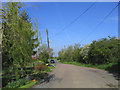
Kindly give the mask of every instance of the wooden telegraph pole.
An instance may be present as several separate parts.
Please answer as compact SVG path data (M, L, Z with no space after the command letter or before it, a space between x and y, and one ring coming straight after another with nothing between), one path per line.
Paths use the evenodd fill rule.
M48 31L48 29L46 29L47 36L48 48L49 60L49 65L50 63L50 53L49 42Z

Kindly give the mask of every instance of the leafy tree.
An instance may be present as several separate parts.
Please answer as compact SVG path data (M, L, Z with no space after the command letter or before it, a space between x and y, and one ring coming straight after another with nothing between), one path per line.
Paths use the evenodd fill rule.
M97 41L95 40L90 44L89 45L85 45L85 46L81 48L79 44L75 44L74 46L70 46L66 48L64 48L60 51L58 52L59 58L60 60L64 62L65 60L66 62L73 61L82 63L93 64L107 64L112 62L116 62L120 61L119 58L120 56L118 52L118 45L119 47L118 43L119 45L118 39L115 38L117 37L112 37L108 36L108 40L107 38L103 38Z
M74 61L79 62L81 58L80 54L79 53L81 49L79 44L75 44L74 46L69 46L66 48L65 48L58 52L59 58L62 62L63 61L69 62Z
M39 46L39 52L40 60L44 62L44 63L48 63L49 56L48 52L49 54L48 49L48 48L46 44L41 44L43 45ZM50 57L53 57L53 51L52 53L53 49L50 48L49 51L50 49Z
M75 44L73 47L73 56L72 54L73 61L80 62L81 62L82 58L80 54L81 48L80 49L80 44Z
M85 45L82 49L81 47L80 55L82 56L82 62L87 63L88 63L88 57L89 45Z
M3 5L2 12L2 33L3 31L2 40L2 56L3 60L2 62L3 66L3 70L6 66L8 68L12 66L14 70L14 67L16 71L15 72L17 76L18 72L18 68L16 67L22 67L20 68L27 66L30 62L31 64L31 57L34 53L34 51L33 50L39 46L37 34L37 28L35 25L35 30L32 23L31 24L31 20L28 15L26 11L21 7L23 6L22 3L16 2L8 2ZM11 70L6 71L8 72ZM17 79L19 78L18 76Z
M118 52L117 54L118 48L118 40L114 37L110 37L110 39L104 38L98 41L93 41L90 46L88 53L88 60L89 58L88 62L92 64L106 64L112 62L117 62L118 61L117 57L118 59Z

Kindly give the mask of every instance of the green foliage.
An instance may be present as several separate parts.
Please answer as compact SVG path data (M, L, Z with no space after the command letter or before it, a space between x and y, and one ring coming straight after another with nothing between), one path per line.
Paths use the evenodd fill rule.
M20 87L18 88L29 88L36 84L38 81L34 81L32 82L31 80L31 82L27 84Z
M76 62L61 62L64 64L70 64L84 67L90 67L100 69L106 70L110 72L118 73L119 72L119 73L120 76L120 71L119 71L118 70L118 63L112 63L101 65L95 65L82 63Z
M56 67L50 66L48 66L46 72L52 72L52 70Z
M75 44L74 46L70 46L66 48L65 48L58 52L59 57L57 58L61 60L61 62L77 62L89 64L95 65L98 64L96 65L103 64L108 64L113 62L114 63L119 62L119 58L120 56L118 52L118 39L115 38L117 37L109 37L109 39L105 38L102 39L97 41L93 41L92 43L81 48L79 44Z
M39 52L40 60L44 62L44 63L48 63L49 61L48 62L49 56L48 48L46 44L42 44L42 46L39 46ZM53 51L52 53L53 49L50 48L50 57L53 57Z
M78 62L82 62L81 59L82 61L82 56L80 54L81 49L79 44L75 44L73 50L72 57L73 61Z
M25 65L29 63L27 62L31 62L31 57L33 53L33 49L34 49L38 46L38 42L36 45L35 43L37 42L37 38L35 39L32 38L36 35L36 30L33 30L31 21L26 11L21 9L22 8L16 8L19 6L23 6L20 3L16 2L9 2L3 6L3 10L2 14L3 20L2 25L3 35L2 46L3 44L2 50L3 48L2 56L3 54L3 66L7 67L11 65L17 66L18 65L27 66Z
M86 45L81 49L80 54L82 57L82 59L84 63L88 63L88 57L89 45Z
M40 64L34 69L39 70L41 71L46 69L48 67L46 65Z
M38 37L38 27L37 23L31 23L31 19L23 7L22 3L16 2L7 2L9 3L4 3L2 10L2 33L3 31L2 38L2 61L3 59L2 63L4 74L3 76L8 76L11 72L11 75L16 75L16 80L20 78L22 73L23 75L25 71L26 73L24 74L28 75L31 74L26 72L28 71L22 69L32 63L32 58L31 58L35 51L33 50L39 46ZM8 78L8 80L11 80L11 78ZM5 83L7 83L3 81L3 85ZM7 67L7 71L5 70ZM19 73L20 71L21 73L21 74ZM21 70L18 69L20 68Z
M37 72L39 73L36 73L30 76L32 80L35 79L38 81L39 81L45 77L46 73L42 72Z
M39 67L39 70L34 70L34 67L35 69L37 65L43 62L46 63L48 62L48 57L49 57L48 53L48 49L47 46L42 44L42 40L40 32L39 33L40 38L39 40L38 33L38 22L36 18L35 21L36 19L35 23L31 23L33 22L24 8L22 3L16 2L7 2L9 3L4 3L2 10L2 28L1 30L2 34L0 34L0 42L2 38L2 54L3 62L2 60L3 72L2 74L3 78L3 83L2 81L3 87L6 86L6 88L17 88L21 86L22 85L26 84L27 81L25 79L21 79L19 78L24 78L30 76L32 77L30 78L37 78L38 80L42 78L43 78L46 73L47 69L42 66L44 65L40 65L43 67ZM38 48L38 46L40 46L39 50L40 58L39 63L38 62L38 60L32 60L32 55L34 55L37 53L36 48ZM51 58L53 56L52 49L50 49ZM42 45L41 47L40 45L40 40ZM0 44L0 51L1 49L1 42ZM1 51L0 53L1 55Z
M18 80L9 82L4 88L19 88L19 87L28 83L28 80L26 79L20 79Z
M105 64L113 62L118 62L118 55L119 57L118 52L118 40L114 37L109 39L105 38L104 39L97 41L93 41L91 44L89 48L88 55L88 59L89 57L88 63L95 64Z
M66 62L74 61L81 62L81 55L79 53L81 49L79 44L75 44L74 46L70 46L66 48L65 48L58 52L59 57L57 58L61 60L61 62L68 61Z

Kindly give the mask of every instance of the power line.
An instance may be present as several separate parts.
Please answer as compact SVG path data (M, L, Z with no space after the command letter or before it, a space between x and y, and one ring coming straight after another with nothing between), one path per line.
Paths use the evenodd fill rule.
M92 31L87 34L87 36L82 39L81 42L86 39L88 38L88 36L96 30L97 30L98 27L109 17L112 13L120 4L120 2L118 2L118 4L106 15L100 23L99 22L97 26L96 24L96 26Z
M83 15L91 8L95 5L96 2L93 3L82 13L71 22L60 31L53 36L55 36L66 30L66 28L67 28L74 23Z

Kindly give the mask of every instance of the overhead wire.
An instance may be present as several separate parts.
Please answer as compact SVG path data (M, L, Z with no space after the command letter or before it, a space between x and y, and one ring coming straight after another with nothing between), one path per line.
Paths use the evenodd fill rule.
M97 24L94 29L85 36L81 41L81 42L89 37L87 36L91 36L89 35L94 32L96 30L97 30L98 27L109 17L120 4L120 2L118 2L118 4L105 16L100 23Z
M67 28L74 23L83 15L94 6L96 2L93 3L82 13L71 22L67 25L61 30L53 36L53 37L57 35L66 30L66 28ZM89 35L93 32L106 20L112 13L120 4L119 2L109 13L105 16L101 22L96 25L96 26L92 31L87 34L87 36L82 39L81 42L86 39L87 39Z
M57 33L53 36L56 36L62 32L66 30L66 28L67 28L74 23L83 15L94 6L96 2L93 3L82 13L71 22L67 25L61 30Z

